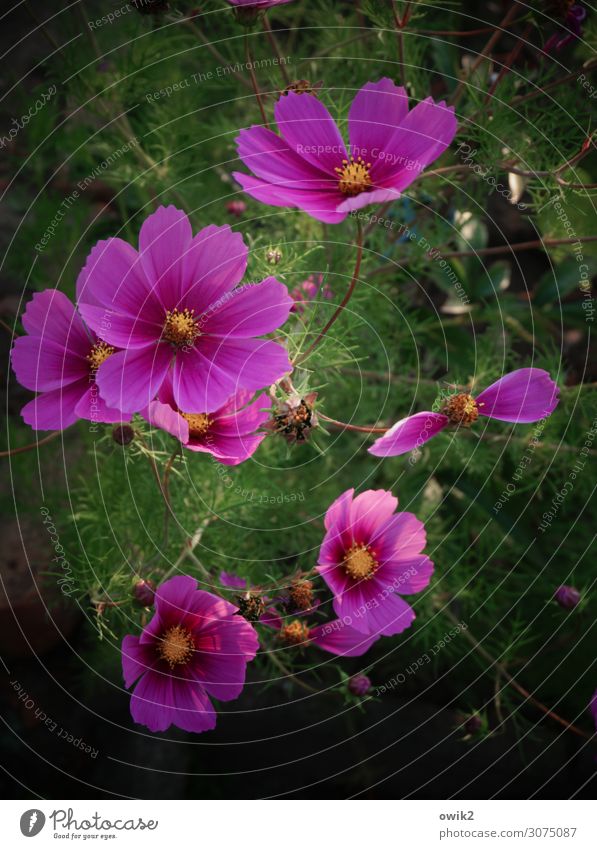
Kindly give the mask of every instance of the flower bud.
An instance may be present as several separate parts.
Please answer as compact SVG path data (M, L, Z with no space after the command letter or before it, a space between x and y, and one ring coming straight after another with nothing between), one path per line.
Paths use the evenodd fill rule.
M280 250L276 248L271 248L266 251L266 261L271 265L276 265L280 262L282 258L282 254Z
M369 691L371 687L371 681L367 675L361 673L351 677L348 683L348 689L353 695L361 697L366 695Z
M580 592L574 587L566 585L562 585L555 592L554 597L558 604L563 608L568 610L572 610L579 604L581 597Z
M247 208L247 204L241 200L232 200L226 203L226 211L231 215L235 217L240 218L245 212Z
M135 584L133 588L133 596L135 601L142 607L148 607L153 605L154 601L156 584L150 580L140 579Z
M467 734L472 735L477 734L480 730L482 726L482 722L480 717L476 714L472 714L466 718L463 724L465 730Z
M290 443L304 442L308 440L311 430L318 426L318 420L314 410L314 403L318 394L313 392L302 397L297 393L291 394L286 401L277 405L272 419L266 426L269 430L280 434Z
M115 425L112 431L112 439L118 444L124 446L128 445L133 441L135 434L133 427L127 424Z
M258 621L265 611L265 603L263 599L259 594L248 591L242 595L237 597L238 606L240 615L249 622L254 622Z
M287 608L292 611L302 611L307 610L313 605L313 585L311 581L305 580L293 582L290 588Z

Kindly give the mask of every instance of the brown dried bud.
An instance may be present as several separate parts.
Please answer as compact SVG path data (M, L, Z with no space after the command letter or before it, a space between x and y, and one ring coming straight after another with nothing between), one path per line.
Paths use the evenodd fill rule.
M441 412L448 417L452 424L469 427L476 421L479 415L478 404L470 394L460 393L446 399L442 408Z
M247 592L242 595L237 597L237 599L240 615L248 621L253 622L258 621L265 611L265 603L262 597L255 593Z
M287 400L276 407L273 418L266 427L272 431L280 434L290 443L304 442L308 440L311 430L318 426L318 420L313 407L318 393L310 393L302 397L294 392Z
M309 628L307 624L297 619L292 621L291 623L281 628L280 633L280 639L288 645L300 645L306 643L309 639Z
M112 429L112 438L117 444L125 446L130 444L135 437L135 432L132 426L125 424L117 425Z
M309 80L303 79L293 81L293 82L286 87L282 93L283 94L290 92L294 92L298 94L308 94L317 96L318 91L322 88L323 82L322 80L312 84Z
M307 580L301 580L293 583L290 587L288 609L295 611L303 611L309 609L313 603L313 585L311 581Z

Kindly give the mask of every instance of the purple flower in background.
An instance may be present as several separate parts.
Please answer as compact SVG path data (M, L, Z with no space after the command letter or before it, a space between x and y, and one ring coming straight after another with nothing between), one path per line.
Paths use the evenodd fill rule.
M256 432L270 417L271 401L266 394L261 394L250 404L253 393L241 390L218 409L210 413L191 413L180 411L175 403L171 373L168 373L157 397L142 414L151 424L164 430L176 438L189 450L211 454L217 461L226 465L238 465L250 457L268 434Z
M557 602L562 608L570 610L575 608L579 604L581 597L580 592L574 587L566 585L562 585L555 592L554 597Z
M128 689L137 682L131 698L131 714L135 722L145 725L153 732L163 731L173 724L187 731L200 732L213 729L216 723L216 714L209 697L224 701L236 699L243 689L247 663L255 657L258 647L257 635L252 626L237 614L238 608L224 600L197 588L197 582L191 577L180 576L169 579L158 588L155 595L156 613L139 637L128 635L122 641L122 662L125 685Z
M558 27L558 31L550 36L546 42L543 49L546 53L550 53L561 50L570 43L581 38L582 34L582 25L585 20L587 15L587 11L581 4L573 3L567 3L568 7L563 24Z
M385 202L398 198L426 167L440 156L454 138L457 127L454 109L429 97L409 111L407 92L386 77L375 83L369 82L355 95L348 116L350 144L346 147L337 125L325 106L313 95L289 91L275 105L275 115L280 135L262 126L253 126L241 132L237 139L239 157L253 174L237 173L233 175L246 192L257 200L272 206L299 208L322 222L339 223L352 211L373 203Z
M332 291L329 285L324 284L324 278L323 274L319 274L316 282L314 275L310 275L307 279L293 289L290 293L294 303L290 311L299 314L303 314L308 304L317 299L321 298L330 300L332 297Z
M271 276L260 283L237 287L246 269L248 251L241 235L227 227L208 226L193 237L190 221L184 212L172 206L160 208L146 219L140 230L139 252L118 237L97 243L89 256L78 282L80 311L89 325L108 343L125 349L109 358L96 372L100 392L106 403L133 413L144 409L155 399L172 367L172 390L178 409L202 413L216 411L241 389L255 391L276 381L291 369L286 349L272 341L254 338L278 329L287 319L292 303L285 287Z
M450 425L458 427L469 427L481 416L514 423L532 423L550 415L558 404L559 394L557 386L546 371L533 368L524 368L509 373L491 385L475 398L469 394L461 393L450 396L445 402L441 413L425 411L405 418L395 424L368 449L369 453L381 457L397 456L419 447L428 440Z
M410 513L395 513L399 500L386 490L368 490L353 498L355 489L350 489L337 498L328 509L325 518L326 533L320 549L318 571L334 595L333 607L338 617L361 633L391 636L400 633L410 626L415 618L414 610L398 595L418 593L428 585L433 571L433 563L422 551L426 543L426 535L423 523Z
M371 687L371 681L367 675L360 673L350 678L348 682L348 689L353 695L361 697L366 695L369 691Z
M597 730L597 689L592 698L590 705L591 713L592 713L594 722Z
M130 415L124 414L118 409L108 407L99 394L95 378L98 368L115 353L115 348L107 344L86 327L70 300L60 290L48 289L33 296L21 318L27 334L16 339L11 353L12 365L18 381L25 387L40 394L22 408L21 414L25 422L36 430L65 429L80 419L106 423L128 421Z

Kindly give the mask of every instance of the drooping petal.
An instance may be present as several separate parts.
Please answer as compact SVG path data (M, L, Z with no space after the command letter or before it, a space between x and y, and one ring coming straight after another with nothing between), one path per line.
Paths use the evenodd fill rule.
M130 421L131 417L131 413L123 413L122 411L108 407L102 398L99 393L99 389L95 381L89 383L87 391L83 395L75 408L75 412L78 418L94 422L107 423L123 422Z
M88 389L88 382L86 379L75 382L63 387L39 395L22 408L21 415L26 424L35 430L63 430L76 422L79 418L76 412L77 405Z
M268 420L271 414L271 398L264 393L259 395L251 404L243 408L243 404L250 400L252 393L242 391L233 396L232 400L217 411L211 431L214 434L225 436L239 436L251 434L260 426Z
M188 422L175 410L168 404L161 403L160 401L152 401L147 408L141 413L151 425L161 429L178 439L181 443L186 444L189 440L189 429Z
M158 392L170 365L172 354L170 347L165 343L153 346L116 352L101 364L97 372L96 379L102 397L108 406L128 412L136 412L147 408Z
M335 655L350 657L361 656L367 652L371 646L378 638L377 634L366 635L347 625L340 620L335 620L315 627L310 630L310 638L318 647Z
M54 289L49 289L34 294L32 298L27 304L25 311L22 316L22 324L29 335L39 337L45 344L49 342L63 348L76 355L84 357L88 354L92 342L77 311L71 301L61 291Z
M144 273L161 302L169 309L177 308L182 302L184 275L184 258L191 245L192 237L191 224L185 212L171 205L167 207L161 206L144 220L139 236L139 252Z
M247 587L247 580L233 573L221 571L219 577L220 583L227 588L244 589Z
M126 635L123 639L121 649L121 655L123 674L126 689L131 687L138 678L145 673L154 668L155 663L153 654L149 647L140 643L139 637L131 635Z
M343 159L348 158L343 139L337 126L327 109L319 99L313 95L290 92L278 100L274 109L276 122L284 141L305 160L332 178L335 173L334 169L341 165Z
M351 105L348 118L351 154L357 159L360 155L366 163L371 163L371 175L374 185L394 167L392 157L388 157L389 143L395 131L401 124L408 112L408 96L403 86L396 86L390 78L383 78L376 82L368 82L358 92Z
M501 378L486 389L476 399L480 415L514 423L532 423L550 415L557 406L559 399L559 389L546 371L534 368L523 368L512 372Z
M337 209L338 213L346 215L351 212L365 207L369 205L389 202L398 199L401 195L401 191L393 188L382 188L363 192L353 197L348 197L338 204Z
M431 412L422 412L401 420L392 426L389 431L376 441L368 448L368 452L375 456L386 457L400 455L419 447L446 427L449 421L446 415Z

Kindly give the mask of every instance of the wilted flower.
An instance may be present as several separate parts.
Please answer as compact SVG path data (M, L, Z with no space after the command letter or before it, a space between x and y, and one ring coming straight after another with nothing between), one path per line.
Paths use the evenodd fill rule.
M348 689L353 695L361 697L366 695L369 691L371 687L371 681L367 675L361 673L351 677L348 682Z
M545 43L543 50L547 53L551 53L555 51L559 51L572 42L581 38L583 30L582 25L587 16L587 11L581 4L575 3L571 0L564 0L560 13L560 17L563 18L563 23L558 27L558 31L552 34Z
M509 373L484 390L475 398L466 392L449 396L445 402L441 413L421 412L401 420L394 425L368 449L369 453L381 457L397 456L419 447L449 425L468 428L481 416L516 423L532 423L550 415L558 404L559 396L558 387L545 370L532 368L524 368Z
M114 406L109 407L100 396L95 377L100 366L115 355L116 349L87 328L70 300L60 290L48 289L33 296L21 318L27 334L16 339L11 353L12 365L18 381L27 389L40 393L20 411L24 421L35 430L65 429L79 419L108 423L126 421L131 417Z
M592 698L591 702L590 707L593 717L594 722L597 730L597 689Z
M324 277L321 273L316 280L314 275L310 275L307 280L304 281L291 291L290 295L294 302L291 311L300 314L304 313L307 305L314 300L322 298L328 299L332 299L332 291L329 285L324 283Z
M241 132L237 139L238 155L253 174L237 173L233 175L247 193L259 201L273 206L299 208L322 222L339 223L352 211L373 203L387 202L398 198L425 168L439 157L452 141L457 129L454 108L442 102L437 104L429 97L409 111L407 94L404 88L395 86L391 79L385 78L375 83L367 83L354 98L348 117L350 144L346 147L337 125L324 105L315 96L291 91L281 97L275 105L275 116L281 136L262 126L253 126Z
M570 610L575 608L579 604L581 597L580 592L574 587L566 585L562 585L555 592L554 597L557 602L562 608Z
M283 436L290 444L307 442L312 429L318 426L318 419L313 407L318 393L312 392L302 397L297 393L292 393L285 402L281 403L275 408L273 417L267 425L268 429Z
M353 498L355 489L350 489L337 498L328 509L325 518L326 533L320 549L318 571L334 595L334 609L338 617L362 633L390 636L400 633L411 625L415 617L414 611L397 593L408 595L420 592L429 584L433 570L433 562L421 553L426 543L426 535L423 523L410 513L395 513L399 500L386 490L368 490Z
M180 576L169 579L157 589L155 597L155 615L139 637L128 635L122 641L122 661L125 686L129 688L137 682L131 698L131 713L134 720L155 732L165 730L172 724L188 731L199 732L212 729L216 726L216 714L209 697L227 701L237 698L243 689L247 663L255 657L258 647L257 633L248 622L237 614L238 608L224 600L197 588L197 582L189 577Z
M209 413L219 409L239 389L254 391L270 384L292 369L285 348L272 341L254 338L278 329L285 322L292 303L285 287L271 276L259 284L236 287L245 272L248 250L241 236L227 227L208 226L193 237L190 221L185 213L172 206L160 208L146 219L140 230L139 252L118 237L96 244L79 278L80 314L109 343L126 349L112 356L97 369L99 390L106 403L135 413L146 408L158 394L172 368L172 391L178 409L191 413Z
M292 583L290 587L288 596L287 609L293 612L300 611L305 611L312 608L314 599L313 590L313 583L308 580L297 580Z
M142 414L151 424L164 430L176 438L189 450L211 454L218 462L231 466L240 464L252 456L268 433L257 431L270 418L271 400L263 393L250 403L254 393L239 391L217 410L209 413L193 413L179 410L175 401L171 375L167 374L157 397Z

